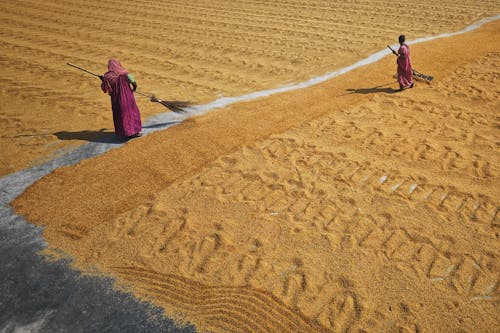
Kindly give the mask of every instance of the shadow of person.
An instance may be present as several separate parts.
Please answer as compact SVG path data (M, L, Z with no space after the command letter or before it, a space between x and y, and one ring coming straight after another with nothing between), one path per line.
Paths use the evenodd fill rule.
M396 93L400 91L399 89L387 88L380 88L374 87L376 88L364 88L352 89L348 89L346 90L353 94L365 94L380 93L384 93L391 94Z
M396 93L400 91L399 89L394 89L390 87L387 87L387 86L398 82L391 82L385 84L369 88L354 88L346 89L347 93L342 95L343 96L353 94L367 94L382 93L391 94Z
M72 132L66 131L55 132L54 135L60 140L79 140L92 142L107 143L123 143L123 139L117 137L113 131L107 131L103 128L102 130L96 131L89 130L79 131Z

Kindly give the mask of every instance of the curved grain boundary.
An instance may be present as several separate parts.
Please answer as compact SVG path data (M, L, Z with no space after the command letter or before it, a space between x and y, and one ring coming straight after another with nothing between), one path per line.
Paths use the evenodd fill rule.
M222 330L234 332L302 332L306 333L325 332L326 329L311 321L296 310L290 309L280 300L271 294L266 292L245 287L215 286L210 286L182 277L169 274L165 274L149 269L132 266L110 267L124 280L133 283L135 289L148 295L163 306L174 307L180 311L182 315L187 315L199 327L209 330Z

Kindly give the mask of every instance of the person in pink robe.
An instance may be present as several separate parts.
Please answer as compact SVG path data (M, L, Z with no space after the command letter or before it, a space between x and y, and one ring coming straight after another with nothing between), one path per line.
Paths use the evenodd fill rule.
M399 41L400 47L397 53L395 51L394 53L397 57L397 74L400 91L408 88L413 88L414 84L413 77L413 71L411 63L409 46L405 42L405 35L399 36Z
M123 138L130 138L137 137L141 135L142 126L140 113L133 93L137 88L137 84L133 76L126 71L117 59L111 58L108 62L108 70L104 75L100 77L102 81L101 87L102 91L110 95L113 115L114 126L116 135Z

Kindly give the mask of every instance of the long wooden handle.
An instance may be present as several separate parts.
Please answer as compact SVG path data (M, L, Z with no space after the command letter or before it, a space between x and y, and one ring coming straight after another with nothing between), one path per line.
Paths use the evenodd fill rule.
M147 94L142 92L136 91L133 92L140 95L141 95L145 97L151 98L152 96L151 94Z
M69 62L67 62L67 65L71 66L87 73L95 76L100 77L100 75L94 73L88 70L73 64ZM134 93L150 98L152 98L152 95L146 94L138 91L134 91Z
M386 46L394 53L395 53L397 52L388 45Z
M88 70L73 64L69 62L67 62L67 65L71 66L87 73L93 75L97 77L100 77L100 75L92 72Z

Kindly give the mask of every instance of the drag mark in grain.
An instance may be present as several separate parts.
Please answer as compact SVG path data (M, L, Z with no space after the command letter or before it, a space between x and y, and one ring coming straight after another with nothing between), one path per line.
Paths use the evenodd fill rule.
M215 323L219 326L235 332L282 332L286 331L303 332L321 332L322 328L306 319L297 312L290 309L274 296L264 292L244 287L212 287L184 278L167 274L162 274L155 271L137 267L127 266L129 267L112 267L124 280L132 282L138 287L160 301L181 309L190 315L199 318L202 325L210 328Z

